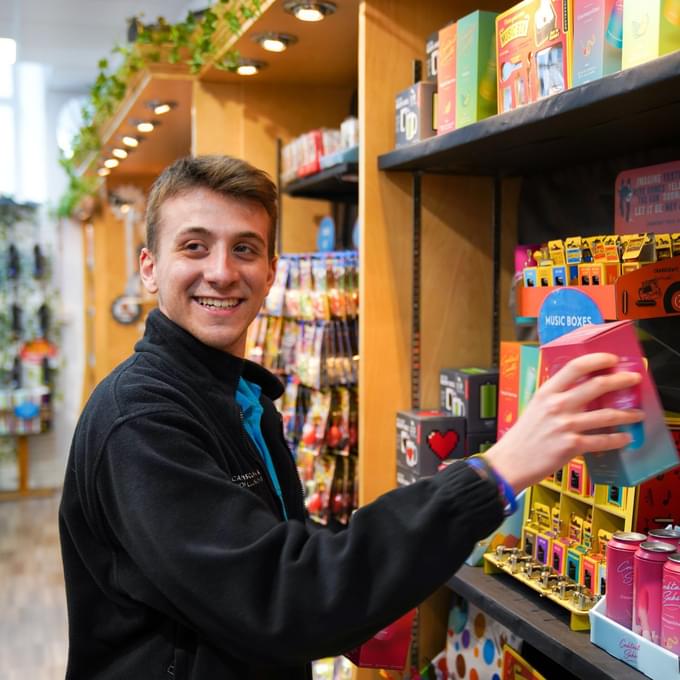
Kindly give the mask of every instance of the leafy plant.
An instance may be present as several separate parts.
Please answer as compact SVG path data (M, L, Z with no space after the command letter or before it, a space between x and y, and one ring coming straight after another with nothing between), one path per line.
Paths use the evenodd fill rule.
M98 183L96 178L79 176L77 168L91 154L101 151L101 126L109 119L125 96L135 74L154 63L186 64L191 74L198 74L206 63L214 59L218 47L215 40L217 31L223 27L231 36L238 37L245 22L257 16L261 11L261 0L220 0L216 5L200 12L189 12L183 21L171 25L164 17L158 17L155 24L145 25L139 15L129 19L134 40L130 45L115 45L111 52L122 57L122 64L112 72L108 58L98 61L98 74L89 94L89 99L82 111L83 125L73 139L73 154L71 158L62 157L60 163L69 177L68 187L60 201L55 213L61 217L70 216L83 197L95 193ZM239 56L235 50L230 50L215 64L216 68L233 71L237 68Z

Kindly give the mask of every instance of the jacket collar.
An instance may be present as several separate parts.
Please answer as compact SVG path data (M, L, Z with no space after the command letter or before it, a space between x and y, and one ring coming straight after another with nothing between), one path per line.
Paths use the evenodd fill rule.
M167 317L159 309L154 309L148 315L144 336L135 346L135 352L151 352L169 361L181 371L190 373L198 380L217 380L224 383L230 391L235 392L240 376L259 385L266 396L273 400L281 396L284 389L279 379L262 367L252 362L206 345Z

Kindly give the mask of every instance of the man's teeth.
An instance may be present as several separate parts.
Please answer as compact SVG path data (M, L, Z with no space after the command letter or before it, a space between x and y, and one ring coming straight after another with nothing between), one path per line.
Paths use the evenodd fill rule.
M197 297L196 300L203 306L214 308L232 308L238 305L241 300L237 298L221 299L210 298L204 297Z

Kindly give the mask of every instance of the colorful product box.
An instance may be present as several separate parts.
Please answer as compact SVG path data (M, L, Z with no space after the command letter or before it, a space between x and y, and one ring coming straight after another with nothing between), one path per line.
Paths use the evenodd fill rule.
M457 38L457 23L452 23L439 30L439 45L437 81L437 134L442 134L454 130L456 126L456 72Z
M573 87L584 84L620 70L621 66L623 38L623 14L624 0L573 0L573 65L572 69Z
M570 84L572 16L570 0L524 0L498 16L496 20L497 52L498 112L504 112L566 90Z
M438 32L435 32L426 38L426 45L425 49L426 57L426 81L437 83L439 44L439 36Z
M504 341L500 343L498 391L499 390L497 431L497 439L500 439L510 429L517 419L519 411L520 358L522 342Z
M469 368L451 369L442 369L440 373L440 406L441 410L452 415L465 417L467 421L467 431L471 433L495 432L497 428L498 374L497 369Z
M496 76L496 56L495 25L496 13L484 11L475 11L457 21L456 100L456 129L497 113Z
M642 355L633 324L627 320L604 324L583 326L542 346L542 367L549 376L555 373L570 360L581 355L594 352L613 352L621 358L617 370L632 370L642 374L642 383L636 388L614 392L606 395L589 406L593 409L606 408L641 408L645 413L645 421L625 427L633 439L630 445L623 449L605 453L585 455L589 474L595 483L622 486L634 486L675 466L680 462L672 437L664 421L664 415L656 389L649 373L645 370Z
M680 4L675 0L625 0L623 18L623 35L622 68L628 68L680 49Z
M422 81L411 86L397 95L395 102L396 117L395 122L395 147L401 147L434 136L433 101L435 84Z
M581 567L582 571L579 581L595 595L605 594L601 593L600 570L604 557L599 554L591 554L583 557Z
M534 394L536 390L539 371L540 349L537 344L522 344L520 351L520 375L519 394L518 415L521 415Z
M397 413L397 465L400 470L420 478L434 475L443 461L464 456L465 428L465 418L448 415L439 411L406 411Z

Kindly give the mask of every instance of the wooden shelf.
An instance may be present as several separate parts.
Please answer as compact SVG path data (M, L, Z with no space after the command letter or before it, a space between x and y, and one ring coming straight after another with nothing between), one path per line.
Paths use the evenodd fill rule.
M358 163L342 163L309 176L294 180L283 187L282 192L292 197L296 197L334 201L339 201L356 203L358 199Z
M642 65L623 71L520 108L380 156L379 165L380 170L403 170L463 174L512 176L545 171L550 168L584 163L605 157L615 157L638 150L654 148L669 141L680 117L680 52L675 52Z
M447 582L450 588L470 601L573 674L585 680L642 680L645 676L627 665L617 660L591 643L587 632L574 632L569 629L567 612L531 591L507 574L486 575L481 568L464 566Z

